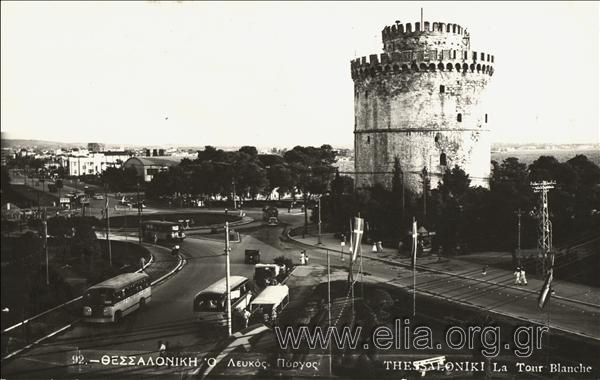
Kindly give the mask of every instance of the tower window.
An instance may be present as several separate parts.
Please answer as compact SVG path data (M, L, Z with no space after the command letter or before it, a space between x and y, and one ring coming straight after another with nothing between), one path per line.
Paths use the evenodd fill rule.
M485 123L489 122L488 121L488 115L486 112L485 117Z
M458 122L462 122L462 115L463 114L459 113L457 115L457 120Z
M445 93L445 87L444 85L440 85L440 93Z
M370 144L370 136L367 136L367 144Z
M443 166L447 166L447 157L445 153L442 153L440 156L440 165Z

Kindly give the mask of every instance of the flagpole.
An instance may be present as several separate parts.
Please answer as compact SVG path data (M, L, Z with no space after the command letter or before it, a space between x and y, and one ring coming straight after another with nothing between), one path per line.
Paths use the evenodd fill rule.
M416 221L414 217L413 218L413 272L413 317L417 316L416 315L416 266L417 246L417 234Z
M226 264L226 279L227 301L227 320L228 336L232 336L231 302L230 279L230 254L229 231L229 225L227 221L225 224L225 242Z
M110 234L109 213L109 201L107 191L105 187L105 206L106 228L106 238L108 250L109 259L109 263L112 268L112 258L111 245L109 236Z
M327 255L327 269L328 303L328 326L330 331L331 329L331 319L332 321L331 312L331 296L330 273L330 258L329 249L326 249ZM328 345L329 347L329 374L331 377L332 373L332 358L331 347L331 343L330 341Z

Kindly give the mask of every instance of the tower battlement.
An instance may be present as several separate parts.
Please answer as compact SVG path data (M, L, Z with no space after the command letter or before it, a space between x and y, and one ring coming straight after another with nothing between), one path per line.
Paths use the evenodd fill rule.
M478 73L482 74L493 75L494 56L483 52L479 52L463 50L463 51L447 49L442 50L433 49L429 50L413 50L397 52L374 54L355 59L351 61L351 70L352 78L355 79L369 75L399 73L403 72L454 71L466 73Z
M464 35L466 31L463 27L457 24L440 22L423 22L423 28L420 22L415 22L414 25L410 23L403 24L398 21L393 25L384 27L382 34L382 39L384 43L389 40L396 39L399 37L408 36L412 36L416 34L443 33L449 33L461 35Z

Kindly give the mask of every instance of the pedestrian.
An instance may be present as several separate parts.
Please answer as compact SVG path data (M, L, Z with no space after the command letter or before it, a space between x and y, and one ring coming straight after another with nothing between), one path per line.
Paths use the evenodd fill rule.
M307 263L307 259L305 251L303 251L305 250L301 251L300 258L300 264L302 265L306 265Z
M372 246L372 251L373 253L377 253L377 244L374 242Z
M514 280L514 285L521 285L521 268L519 267L517 267L514 273L515 281Z
M520 271L520 276L521 284L527 286L528 282L527 284L526 273L525 271L522 267Z
M154 233L153 238L154 245L156 245L158 241L158 237L156 233Z
M162 340L159 340L158 343L158 350L159 356L164 358L166 354L167 346Z
M247 328L249 324L249 321L251 314L246 307L243 311L243 316L242 314L244 321L244 328Z
M141 269L143 272L146 262L146 261L145 257L141 257L140 259Z
M484 277L487 273L487 265L484 265L482 271L482 275L484 275Z
M383 251L382 243L383 242L379 241L377 243L377 251L378 253L382 253Z

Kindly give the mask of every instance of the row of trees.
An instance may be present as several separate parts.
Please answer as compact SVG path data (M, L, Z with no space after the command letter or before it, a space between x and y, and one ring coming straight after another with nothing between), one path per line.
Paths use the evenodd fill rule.
M147 186L146 193L153 197L178 193L214 196L218 195L229 197L235 191L236 195L250 196L254 200L259 193L269 196L277 188L279 196L287 192L294 194L296 189L308 198L311 194L323 193L333 177L336 152L328 144L320 147L307 147L297 146L280 156L271 154L258 154L257 149L251 146L245 146L236 151L225 151L209 146L198 152L198 156L195 160L183 159L181 163L167 171L157 173Z
M553 224L554 240L558 243L570 240L584 232L600 228L600 168L581 154L563 163L558 162L554 157L542 156L528 166L515 158L508 158L500 163L492 162L493 167L489 188L471 187L469 176L458 166L446 171L440 183L424 196L403 192L399 163L396 162L391 189L387 189L380 185L354 193L351 179L339 176L332 182L331 193L323 202L322 218L332 231L348 231L348 220L359 212L367 219L369 227L368 235L379 240L397 241L407 236L412 216L416 217L419 224L436 233L435 246L445 252L495 248L512 250L517 244L517 211L521 210L521 233L522 246L536 246L539 203L539 195L532 192L530 181L555 180L557 184L549 193L550 217Z

